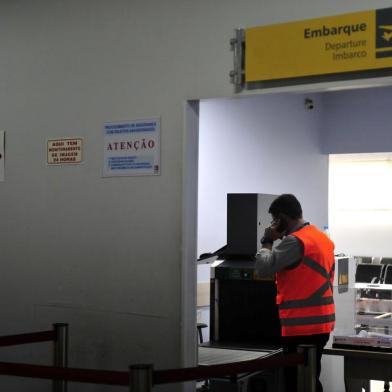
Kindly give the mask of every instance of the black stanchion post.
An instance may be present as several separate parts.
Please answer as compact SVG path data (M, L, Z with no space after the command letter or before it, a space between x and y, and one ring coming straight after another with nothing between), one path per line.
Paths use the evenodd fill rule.
M132 365L129 367L130 375L130 392L151 392L153 384L153 365L147 364L142 364L138 365Z
M68 364L68 324L62 323L57 323L53 325L55 333L54 350L54 356L53 365L56 367L62 367L66 368ZM67 392L67 381L63 380L53 380L52 388L53 392Z
M297 351L304 354L305 358L305 363L298 365L298 392L316 392L316 346L312 345L304 345L298 345Z

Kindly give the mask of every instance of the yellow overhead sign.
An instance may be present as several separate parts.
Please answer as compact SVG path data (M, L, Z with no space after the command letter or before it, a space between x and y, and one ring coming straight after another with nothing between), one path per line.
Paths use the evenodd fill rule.
M245 30L245 81L250 82L310 76L357 71L372 70L392 67L392 8L367 11L282 24L250 28Z

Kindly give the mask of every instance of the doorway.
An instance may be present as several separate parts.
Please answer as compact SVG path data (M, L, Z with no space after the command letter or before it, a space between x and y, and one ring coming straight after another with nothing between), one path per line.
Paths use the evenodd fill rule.
M306 218L321 228L328 223L328 155L363 151L376 152L383 148L392 151L392 142L386 140L381 124L386 122L392 89L388 87L373 87L369 81L362 81L355 85L316 86L306 89L300 88L266 94L220 99L214 99L188 102L186 108L186 133L184 163L184 245L184 254L189 255L184 258L183 279L183 298L189 298L183 302L183 337L188 324L188 340L182 344L188 344L188 349L182 352L191 364L197 356L196 350L189 356L190 346L196 347L196 321L208 322L208 298L209 266L192 264L200 254L214 251L226 244L226 194L230 192L279 193L289 192L297 195L303 205ZM305 102L310 99L313 103L313 109L308 108ZM208 341L208 331L204 329L204 339ZM372 139L369 144L369 132L373 132ZM185 222L190 217L193 222ZM191 304L192 310L186 305Z

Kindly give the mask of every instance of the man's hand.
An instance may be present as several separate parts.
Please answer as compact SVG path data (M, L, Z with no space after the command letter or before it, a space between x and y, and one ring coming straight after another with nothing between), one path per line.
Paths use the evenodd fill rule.
M262 239L262 243L268 243L268 242L272 244L275 240L280 239L284 236L284 233L276 231L279 226L280 221L274 221L271 226L266 228Z
M266 248L267 249L272 250L272 248L274 241L283 237L283 233L279 233L277 230L278 225L274 222L271 226L266 228L264 232L264 235L261 240L262 248Z

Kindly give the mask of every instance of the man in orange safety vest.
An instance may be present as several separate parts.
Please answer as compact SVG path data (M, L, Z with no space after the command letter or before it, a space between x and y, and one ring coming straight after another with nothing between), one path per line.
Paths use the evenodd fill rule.
M335 324L335 309L333 297L334 259L334 244L325 234L303 219L301 205L295 196L290 194L283 194L273 201L268 211L272 216L271 226L267 228L261 241L262 247L256 257L256 270L260 277L276 273L277 297L277 302L281 327L283 349L285 353L296 352L298 344L314 344L317 349L317 392L323 392L322 384L319 379L321 368L321 358L323 349ZM296 368L288 367L284 369L286 390L292 392L296 390L297 381L296 374ZM273 247L274 241L281 239L280 243Z

